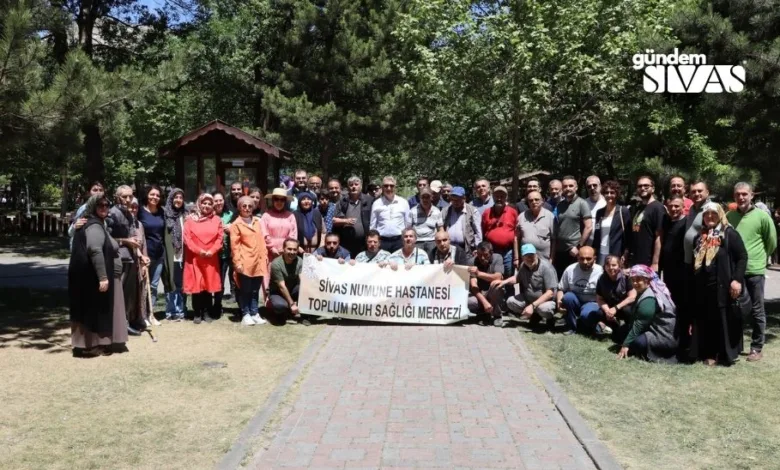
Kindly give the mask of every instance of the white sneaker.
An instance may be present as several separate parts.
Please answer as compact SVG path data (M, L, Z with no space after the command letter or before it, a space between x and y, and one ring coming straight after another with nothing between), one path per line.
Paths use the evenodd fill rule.
M254 314L256 315L252 315L251 318L254 322L255 324L262 325L267 323L267 321L262 318L259 314Z
M244 314L242 318L241 324L245 326L253 326L256 324L251 315L247 314Z

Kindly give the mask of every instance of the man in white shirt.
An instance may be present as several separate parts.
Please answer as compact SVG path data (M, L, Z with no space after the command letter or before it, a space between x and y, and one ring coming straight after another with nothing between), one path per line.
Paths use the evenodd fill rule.
M393 253L400 249L403 245L402 234L407 225L408 216L410 209L408 203L404 198L400 197L395 194L396 181L392 176L387 176L383 179L382 186L382 196L373 202L371 210L370 227L371 230L377 230L380 235L381 245L381 249Z
M585 199L591 211L591 216L592 220L596 221L596 212L600 209L606 206L606 201L601 193L601 185L600 178L595 175L591 175L586 180L586 186L588 193L588 198ZM593 246L593 243L595 231L591 230L588 241L588 246Z
M590 314L598 311L599 307L596 301L596 288L598 280L603 273L603 268L595 262L595 252L592 247L585 246L578 251L578 261L565 269L559 282L556 297L557 308L566 312L567 335L575 333L577 329L577 321L578 317L584 322Z

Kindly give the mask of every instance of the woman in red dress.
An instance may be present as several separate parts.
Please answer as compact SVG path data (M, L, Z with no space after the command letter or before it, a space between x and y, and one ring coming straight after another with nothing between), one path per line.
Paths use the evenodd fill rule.
M198 324L205 320L209 324L212 320L208 313L212 307L213 294L222 290L218 254L223 245L223 231L220 217L215 216L213 206L214 202L212 194L204 193L199 196L197 203L197 212L192 216L188 217L184 225L183 237L185 250L183 274L183 292L192 295L192 304L195 314L194 323Z

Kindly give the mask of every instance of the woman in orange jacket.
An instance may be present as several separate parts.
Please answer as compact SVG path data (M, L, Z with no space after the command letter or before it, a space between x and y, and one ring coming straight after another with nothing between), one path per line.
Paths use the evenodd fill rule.
M238 299L242 314L242 324L248 326L267 323L259 316L258 296L263 279L268 273L268 257L263 228L260 218L252 215L255 205L254 201L248 196L243 196L238 201L239 216L232 224L230 230L230 242L232 250L232 260L234 269L238 276L238 283L240 287Z

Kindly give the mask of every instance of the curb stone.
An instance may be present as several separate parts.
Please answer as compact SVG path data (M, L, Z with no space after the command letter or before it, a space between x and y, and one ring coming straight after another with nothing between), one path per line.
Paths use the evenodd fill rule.
M507 334L510 340L518 349L522 357L527 363L544 387L556 408L594 463L599 470L618 470L623 468L617 461L609 450L597 437L593 431L569 400L560 387L538 363L530 352L517 331L513 329L507 329Z
M327 342L332 332L332 326L325 326L321 332L316 336L314 340L307 348L294 366L283 378L266 400L258 412L251 418L227 453L222 458L215 467L216 470L232 470L241 467L241 463L252 449L250 445L251 441L262 433L265 426L274 415L292 387L299 378L304 370L314 359L317 353Z

